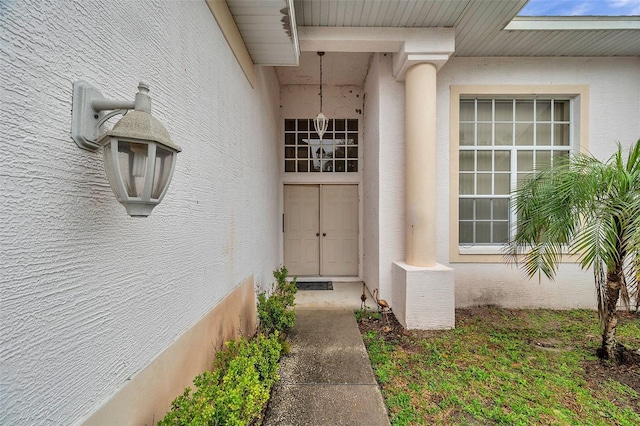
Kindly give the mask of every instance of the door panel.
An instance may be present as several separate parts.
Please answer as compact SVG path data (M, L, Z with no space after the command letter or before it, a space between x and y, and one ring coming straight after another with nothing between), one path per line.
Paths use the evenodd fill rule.
M285 263L290 275L320 275L320 269L320 239L318 235L320 226L319 220L320 212L320 191L318 186L312 185L285 185L284 190L284 255Z
M359 260L358 245L358 218L359 214L358 203L358 185L321 185L321 233L322 237L321 248L321 274L329 276L348 276L358 275L358 264Z
M284 185L284 261L290 275L307 276L311 275L330 276L357 276L359 271L359 205L357 185Z

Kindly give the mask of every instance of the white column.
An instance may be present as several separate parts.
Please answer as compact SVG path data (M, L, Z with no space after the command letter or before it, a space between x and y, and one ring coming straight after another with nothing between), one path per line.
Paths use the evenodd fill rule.
M407 69L405 82L406 108L406 222L406 235L405 260L408 265L423 267L432 267L436 265L436 207L438 203L436 194L436 65L424 62L413 65Z

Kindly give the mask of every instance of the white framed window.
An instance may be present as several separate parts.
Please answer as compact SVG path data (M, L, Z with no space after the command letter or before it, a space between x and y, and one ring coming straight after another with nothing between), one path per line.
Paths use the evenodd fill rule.
M345 173L358 172L359 169L358 119L330 119L327 131L321 140L313 128L313 119L284 119L284 171L288 173Z
M511 235L516 218L511 206L511 191L517 187L518 181L536 169L578 151L586 152L588 148L589 106L589 85L450 85L450 187L449 256L450 262L484 262L488 263L503 262L503 245Z

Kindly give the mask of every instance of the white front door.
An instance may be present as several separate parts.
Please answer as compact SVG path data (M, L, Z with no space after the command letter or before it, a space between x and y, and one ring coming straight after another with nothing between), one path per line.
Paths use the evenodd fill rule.
M311 275L330 276L358 276L359 246L358 231L359 227L358 214L358 185L284 185L284 251L285 263L290 275L307 276Z

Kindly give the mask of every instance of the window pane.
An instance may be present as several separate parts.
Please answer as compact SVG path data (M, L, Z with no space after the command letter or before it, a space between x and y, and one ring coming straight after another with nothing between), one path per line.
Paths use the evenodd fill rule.
M492 137L492 124L490 123L487 124L483 123L477 123L477 144L480 146L487 146L493 144Z
M495 100L495 121L513 121L513 100Z
M473 220L474 216L474 199L459 199L459 220Z
M460 173L459 180L459 193L463 195L470 195L474 194L474 174L464 173Z
M491 199L476 199L476 220L491 220Z
M358 129L358 120L356 119L351 119L347 120L347 130L350 131L357 131Z
M300 145L308 145L309 139L308 140L308 135L305 133L299 133L297 139L297 144Z
M475 101L470 99L465 100L460 100L460 121L475 121Z
M554 101L554 121L569 121L570 119L569 100L563 100L561 101Z
M356 147L348 147L347 150L347 157L350 158L357 158L358 156L358 148Z
M518 151L517 156L517 171L529 171L533 170L533 151Z
M483 173L477 175L477 183L478 187L477 190L477 194L483 195L487 195L492 194L492 173Z
M474 132L475 126L472 122L471 124L460 124L459 135L459 144L462 146L470 146L474 145Z
M493 199L493 219L501 220L505 220L509 218L509 198L503 199Z
M309 120L305 119L302 119L297 121L298 125L298 131L308 131L309 129Z
M351 134L349 134L346 143L349 145L357 145L358 143L358 135L355 133Z
M536 117L537 121L551 121L551 100L538 100L536 103Z
M475 155L474 151L459 151L459 171L474 171L475 169L474 165Z
M334 152L335 159L336 158L345 158L346 153L346 149L343 147L337 147Z
M285 131L295 131L295 120L291 119L287 119L286 121L285 119Z
M295 158L295 147L286 147L285 150L285 158Z
M300 160L302 161L298 161L298 172L308 172L309 170L309 162L304 160Z
M358 170L358 161L356 160L347 160L347 172L357 172Z
M510 171L510 151L494 151L494 170L499 171Z
M551 161L551 151L537 151L536 154L536 170L540 170L549 166Z
M519 146L532 146L534 138L533 124L528 123L526 124L516 123L516 137L515 143Z
M476 243L491 243L491 222L476 222Z
M533 121L533 104L534 104L533 100L516 100L516 121Z
M493 243L503 243L508 241L509 235L508 222L493 222Z
M495 123L495 145L513 145L513 124Z
M474 243L473 234L473 222L460 222L459 227L459 236L460 244L470 244Z
M528 172L526 173L518 173L517 176L517 184L519 185L526 181L528 179L533 175L532 172Z
M536 145L541 146L551 146L551 124L536 124Z
M285 144L288 145L295 145L296 139L295 134L293 133L286 133L285 136Z
M285 163L285 172L295 172L295 161L293 160L286 160Z
M341 119L336 119L335 122L335 130L338 131L345 131L345 120Z
M495 185L494 186L494 194L499 195L508 195L510 192L510 174L506 173L496 173L494 180Z
M555 162L561 159L565 160L568 159L569 155L569 151L553 151L553 161Z
M554 124L554 146L569 146L569 128L570 128L569 124Z
M492 171L492 151L477 151L477 170L482 171Z
M492 121L492 100L477 100L477 115L478 113L477 121Z

